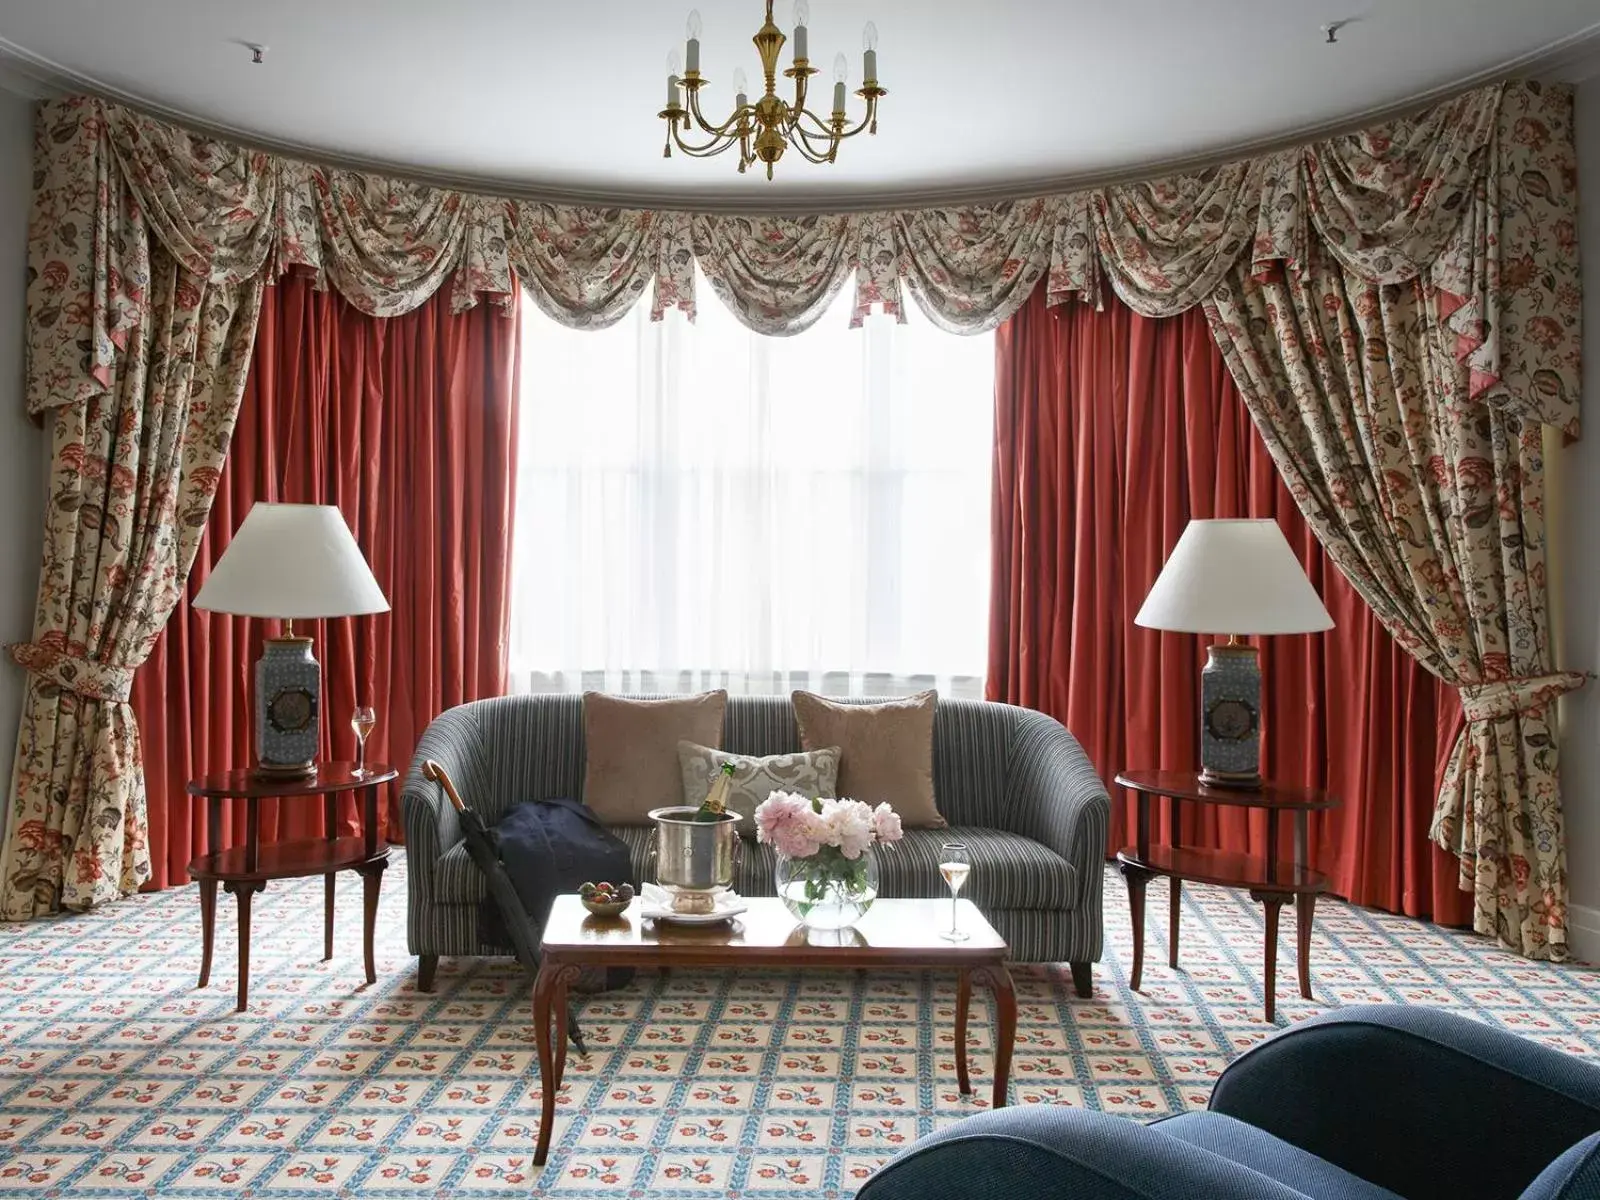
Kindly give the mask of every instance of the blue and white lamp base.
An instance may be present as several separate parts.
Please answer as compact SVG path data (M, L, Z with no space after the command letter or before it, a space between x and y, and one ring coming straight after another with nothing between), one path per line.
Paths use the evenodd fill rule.
M1208 647L1208 660L1202 672L1201 751L1201 783L1211 786L1247 789L1260 788L1260 715L1261 675L1257 648L1236 642Z
M255 738L257 758L256 775L269 777L300 778L316 775L319 741L320 667L313 653L312 638L291 635L264 640L262 657L256 664Z

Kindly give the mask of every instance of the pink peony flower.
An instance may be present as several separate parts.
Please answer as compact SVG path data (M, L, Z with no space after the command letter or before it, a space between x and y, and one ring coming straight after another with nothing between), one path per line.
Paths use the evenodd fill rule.
M903 835L901 819L887 803L879 803L872 813L872 819L877 841L887 844L899 841Z
M758 842L769 844L790 858L809 858L826 846L837 847L845 859L856 860L874 843L892 843L902 838L900 817L886 804L879 804L875 810L863 802L846 798L825 798L814 800L797 793L774 791L755 811Z
M867 805L851 798L825 803L823 816L828 833L828 844L837 846L846 859L856 860L874 840L875 830L872 809Z
M815 812L811 800L796 793L774 791L757 809L755 815L759 842L771 844L780 852L790 857L807 857L816 854L826 839L826 827L822 816Z

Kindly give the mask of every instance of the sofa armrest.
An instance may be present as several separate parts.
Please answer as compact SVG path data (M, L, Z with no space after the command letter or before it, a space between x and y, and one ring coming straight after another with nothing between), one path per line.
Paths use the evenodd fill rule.
M485 748L474 708L469 704L450 709L431 722L421 737L401 791L401 810L406 839L409 893L431 900L435 865L442 854L462 839L459 817L440 785L423 777L422 763L432 758L446 769L468 807L482 806L491 782Z
M857 1194L856 1200L1198 1200L1304 1200L1302 1194L1256 1171L1122 1117L1057 1105L1029 1105L980 1113L918 1140L873 1176Z
M1012 738L1007 774L1006 813L1012 814L1013 830L1048 847L1072 864L1079 878L1074 908L1099 910L1102 900L1111 803L1106 787L1079 743L1063 725L1042 713L1024 710ZM1099 946L1088 958L1099 958Z
M1600 1127L1600 1068L1508 1032L1436 1009L1382 1005L1345 1008L1315 1017L1279 1033L1247 1052L1225 1070L1212 1093L1210 1109L1249 1123L1380 1186L1406 1196L1438 1195L1458 1200L1518 1197L1557 1157Z

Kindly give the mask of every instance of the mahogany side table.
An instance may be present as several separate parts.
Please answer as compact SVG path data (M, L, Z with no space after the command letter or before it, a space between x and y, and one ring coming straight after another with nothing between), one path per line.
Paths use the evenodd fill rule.
M1177 969L1182 880L1247 889L1252 899L1265 905L1264 1018L1271 1023L1275 1014L1276 958L1280 908L1292 898L1295 903L1300 995L1311 999L1309 954L1316 896L1328 889L1328 878L1306 865L1308 812L1336 808L1340 801L1322 791L1264 782L1257 790L1204 786L1196 772L1138 770L1121 772L1114 781L1135 795L1137 802L1137 845L1120 850L1116 858L1128 889L1133 926L1134 954L1129 987L1139 990L1144 956L1145 887L1150 878L1163 875L1171 880L1169 923L1169 965ZM1185 802L1239 806L1266 810L1268 854L1261 856L1182 846L1180 834L1181 805ZM1172 844L1152 846L1150 838L1150 801L1155 795L1166 799ZM1288 812L1294 817L1293 858L1288 864L1277 859L1280 814Z
M271 881L319 874L325 876L324 961L332 959L336 872L354 869L364 881L364 951L367 983L375 983L374 936L381 875L387 865L388 847L379 834L377 803L380 786L398 778L397 770L377 763L358 776L352 763L321 763L314 777L281 779L261 776L239 768L189 781L187 793L208 800L208 852L188 863L188 875L199 882L202 923L202 959L198 987L208 986L213 954L217 885L237 897L239 927L237 1011L247 1010L252 897ZM323 804L324 838L259 845L259 801L270 798L291 803L320 799ZM244 799L248 807L245 845L221 849L221 803L224 798ZM337 835L337 795L356 791L362 795L362 834L342 837Z

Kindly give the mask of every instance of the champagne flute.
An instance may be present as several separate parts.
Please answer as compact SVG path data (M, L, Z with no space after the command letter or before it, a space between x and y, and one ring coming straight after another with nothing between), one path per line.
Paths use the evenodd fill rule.
M950 930L941 932L940 936L951 941L965 941L970 934L957 928L957 895L969 875L971 868L967 847L960 843L948 843L942 846L940 853L940 873L950 889L952 900L952 922Z
M365 744L376 724L376 710L370 706L357 706L351 716L351 726L358 742L358 756L354 774L357 778L364 777L367 772L365 766Z

